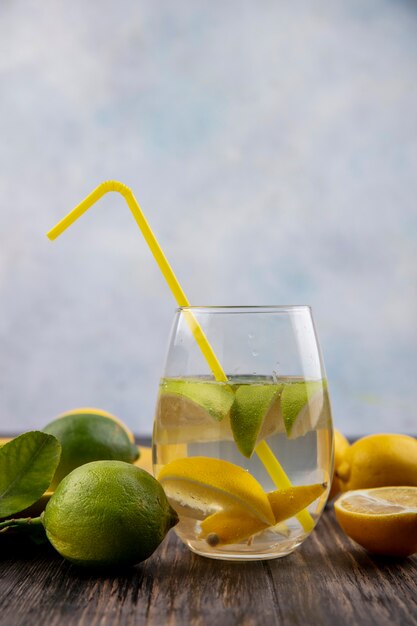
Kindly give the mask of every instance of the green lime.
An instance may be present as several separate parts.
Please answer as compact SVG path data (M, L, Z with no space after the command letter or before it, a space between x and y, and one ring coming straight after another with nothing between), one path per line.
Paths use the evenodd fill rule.
M326 382L321 380L319 381L299 381L285 384L281 397L281 409L287 436L293 438L304 435L315 427L319 419L322 412L324 401L324 390L326 386Z
M92 461L101 460L118 460L133 463L139 456L139 449L133 442L133 436L122 423L110 414L96 409L78 409L63 414L48 424L42 431L53 435L58 439L62 447L61 459L49 489L54 490L63 478L75 468Z
M169 379L165 379L163 386L161 387L160 404L162 413L161 420L165 413L172 420L177 410L185 416L184 407L188 403L190 412L197 416L201 415L200 419L203 420L207 414L216 421L220 422L228 415L234 400L234 391L226 384L220 384L217 382L210 382L206 380Z
M169 504L161 484L144 470L130 464L118 461L96 461L77 468L62 480L49 501L41 517L48 539L62 556L76 564L86 566L119 566L132 565L147 559L161 543L167 533L178 521L178 516Z
M247 458L251 456L259 438L263 438L277 429L281 420L279 412L279 399L283 384L252 384L250 385L242 385L236 390L234 403L231 410L230 421L234 439L241 453Z

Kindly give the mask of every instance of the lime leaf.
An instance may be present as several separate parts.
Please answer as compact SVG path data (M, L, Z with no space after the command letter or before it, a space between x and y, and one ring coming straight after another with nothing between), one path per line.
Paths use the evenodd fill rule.
M271 418L269 418L270 411L275 405L275 400L279 399L279 395L283 387L282 383L278 385L268 384L266 385L243 385L237 389L234 403L231 410L230 419L234 439L240 451L245 457L249 458L252 454L260 434L261 428L266 421L272 423L272 431L278 426L278 409L271 412Z
M61 451L61 447L58 441L54 436L38 431L33 431L20 435L3 446L0 450L0 518L16 514L28 507L39 499L49 486L59 462Z

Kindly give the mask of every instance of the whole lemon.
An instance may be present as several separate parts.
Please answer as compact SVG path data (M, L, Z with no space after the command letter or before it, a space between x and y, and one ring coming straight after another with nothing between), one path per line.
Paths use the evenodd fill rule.
M376 434L364 437L358 440L345 451L342 463L336 468L336 476L343 491L365 488L392 486L417 486L417 440L411 436L396 434Z
M78 565L100 567L133 565L148 558L160 544L170 528L178 522L178 516L169 504L161 484L147 472L131 464L119 461L95 461L78 467L62 480L51 497L41 518L48 538L57 551L65 558Z
M339 431L335 429L334 434L334 470L332 482L330 491L329 496L329 500L333 499L342 489L337 476L336 475L336 471L343 461L346 452L350 446L349 442L343 434Z
M47 433L54 435L59 441L62 447L61 459L49 489L54 490L63 478L77 467L89 462L100 460L117 460L132 463L139 457L139 449L134 443L134 437L122 422L109 413L98 409L82 408L63 413L41 430Z

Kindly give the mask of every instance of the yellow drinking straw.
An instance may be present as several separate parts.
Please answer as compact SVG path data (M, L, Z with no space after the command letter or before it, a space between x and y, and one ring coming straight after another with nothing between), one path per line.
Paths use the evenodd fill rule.
M167 259L149 225L131 189L119 181L105 181L99 185L82 201L47 233L49 239L54 240L70 226L104 195L109 192L116 192L122 195L129 207L137 224L143 235L173 295L180 307L189 307L189 302ZM204 356L216 380L227 382L227 377L210 344L204 332L192 311L186 311L186 318L192 333ZM280 489L291 487L291 483L281 465L272 452L265 439L256 446L255 451L261 460L274 483ZM314 521L307 510L303 510L296 516L306 532L310 531L314 526Z

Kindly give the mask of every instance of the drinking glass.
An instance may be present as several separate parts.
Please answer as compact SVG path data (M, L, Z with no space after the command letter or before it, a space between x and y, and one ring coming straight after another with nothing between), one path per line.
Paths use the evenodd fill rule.
M314 528L326 503L333 471L333 435L330 400L323 362L310 306L207 307L180 307L175 314L164 371L161 379L156 406L153 436L153 454L154 474L161 482L173 507L177 510L180 520L174 531L193 552L207 557L229 560L271 559L287 555L303 542ZM196 324L205 336L224 374L213 373L196 340L195 330Z

